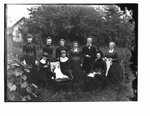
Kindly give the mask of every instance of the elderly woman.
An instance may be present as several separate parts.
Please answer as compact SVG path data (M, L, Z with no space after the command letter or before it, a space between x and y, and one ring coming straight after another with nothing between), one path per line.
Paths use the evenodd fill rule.
M87 76L89 77L87 81L87 87L91 86L91 88L94 88L95 86L95 89L101 86L101 88L105 86L102 86L106 83L105 82L106 77L105 79L106 68L106 64L104 60L103 59L103 53L100 51L98 51L96 55L97 55L97 57L95 61L94 62L93 67L93 71Z
M78 46L78 42L76 41L73 42L73 47L70 51L70 63L71 69L73 73L73 75L75 78L75 79L79 81L79 79L80 81L83 75L81 74L83 74L81 68L81 61L82 55L81 54L81 50Z
M66 55L68 55L68 52L66 47L65 46L65 40L64 39L60 39L59 44L60 42L60 46L56 49L56 57L58 60L61 56L61 51L64 50L66 51Z
M94 63L93 67L93 71L96 72L96 73L101 75L105 77L106 69L106 64L104 60L102 59L103 57L103 53L100 51L98 51L96 55L97 55L97 57Z
M110 60L111 62L109 70L108 69L107 81L117 86L118 85L120 85L123 79L123 69L120 63L120 59L117 51L115 48L116 44L114 42L110 42L109 45L109 49L105 54L105 58Z

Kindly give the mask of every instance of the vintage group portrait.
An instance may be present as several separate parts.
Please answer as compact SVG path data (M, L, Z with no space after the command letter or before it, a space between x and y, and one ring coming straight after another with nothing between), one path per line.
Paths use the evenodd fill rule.
M137 82L138 74L137 65L138 31L138 4L129 3L129 4L120 3L108 4L36 4L19 4L4 4L4 14L5 20L4 25L5 29L4 48L4 75L5 102L79 102L126 101L138 101L138 86ZM17 9L20 12L13 12Z

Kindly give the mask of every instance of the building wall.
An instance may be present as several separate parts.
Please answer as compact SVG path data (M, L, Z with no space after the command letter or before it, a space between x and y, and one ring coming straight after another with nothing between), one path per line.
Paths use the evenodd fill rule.
M23 21L22 21L18 23L13 29L12 33L13 41L17 42L21 42L23 40L21 32L19 31L19 27L25 22Z

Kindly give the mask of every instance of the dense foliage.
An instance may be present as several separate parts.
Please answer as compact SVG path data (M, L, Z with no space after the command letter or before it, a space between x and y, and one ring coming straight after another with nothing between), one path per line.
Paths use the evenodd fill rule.
M79 41L81 44L85 43L85 38L88 36L94 36L96 45L104 45L108 44L109 41L114 41L120 46L126 47L131 47L132 44L133 46L134 40L134 21L132 17L132 12L125 9L125 11L121 11L120 9L121 8L116 5L101 5L97 6L83 5L41 5L43 6L34 7L30 9L28 9L30 12L30 16L27 22L23 27L21 31L25 37L28 32L32 34L36 40L44 42L47 36L51 36L54 40L55 43L62 38L66 39L67 41L71 42L75 40Z
M16 56L15 56L11 54L12 55L8 55L7 68L7 94L6 101L30 101L32 100L33 102L33 99L37 99L37 95L38 91L37 90L37 86L35 84L31 83L30 83L27 81L31 78L30 74L31 76L31 70L30 72L31 67L26 65L23 65L19 59L20 59L18 55Z

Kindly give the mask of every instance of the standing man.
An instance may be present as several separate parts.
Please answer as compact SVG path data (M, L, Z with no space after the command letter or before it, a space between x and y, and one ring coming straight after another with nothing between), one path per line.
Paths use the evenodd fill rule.
M87 44L82 48L82 52L83 60L82 69L87 73L89 73L92 69L93 64L96 58L96 48L92 45L92 41L93 41L92 37L88 37L87 40Z

